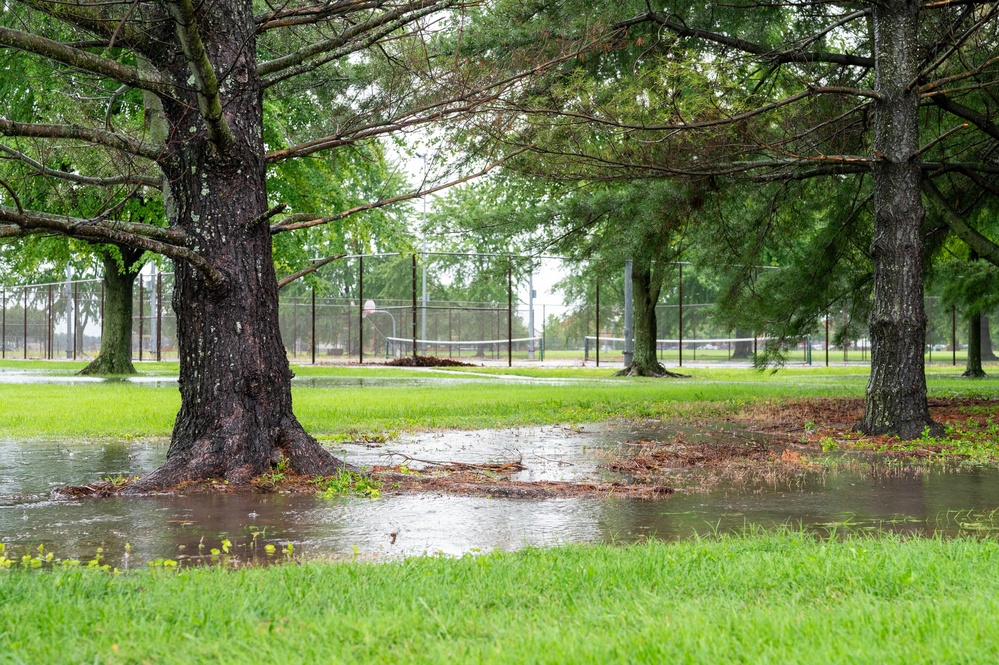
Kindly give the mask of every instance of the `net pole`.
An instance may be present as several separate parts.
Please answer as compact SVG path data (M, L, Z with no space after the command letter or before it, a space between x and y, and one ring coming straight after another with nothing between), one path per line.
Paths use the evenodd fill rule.
M359 327L359 364L363 364L363 330L364 310L363 287L363 256L359 256L358 283L358 293L359 297L358 301ZM348 348L349 346L349 336L348 338Z
M595 361L596 367L600 367L600 287L599 274L595 281L595 349Z
M508 355L508 367L512 367L512 318L513 314L512 265L512 258L508 260L508 323L507 327Z
M48 359L52 360L53 342L53 326L54 322L53 311L53 289L51 283L47 289L48 296L47 327L47 347L46 351Z
M678 307L679 311L678 318L678 338L679 366L683 367L683 286L682 263L678 265Z
M144 325L144 297L143 280L141 272L138 277L139 285L139 337L138 341L139 359L140 363L143 359L143 347Z
M417 264L416 255L414 252L412 255L412 333L413 351L414 365L418 356L417 347Z
M156 292L157 292L156 299L157 306L156 319L157 338L156 341L156 359L159 363L162 359L162 313L163 309L162 304L162 273L158 271L157 275Z
M79 317L78 294L78 282L74 282L73 287L73 323L72 327L73 333L72 360L76 360L77 356L78 324Z

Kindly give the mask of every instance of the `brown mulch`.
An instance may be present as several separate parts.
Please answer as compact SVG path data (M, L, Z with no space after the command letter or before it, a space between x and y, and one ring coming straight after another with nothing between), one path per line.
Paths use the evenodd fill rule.
M411 356L405 356L383 363L387 366L410 367L476 367L477 365L473 364L446 358L439 358L431 356L418 356L415 357Z

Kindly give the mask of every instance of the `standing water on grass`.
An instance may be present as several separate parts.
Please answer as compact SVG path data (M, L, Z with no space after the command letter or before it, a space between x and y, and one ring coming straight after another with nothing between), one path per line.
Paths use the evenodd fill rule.
M102 547L107 561L119 564L129 542L129 562L141 564L161 557L211 561L210 551L228 540L235 558L267 561L265 546L279 555L291 542L295 556L373 558L442 553L453 554L577 542L627 542L650 537L672 539L707 533L740 531L750 525L803 527L824 531L841 528L901 531L924 534L999 530L991 515L999 508L999 470L953 466L919 468L858 462L842 470L812 470L785 478L716 478L707 484L687 483L688 490L654 500L615 498L510 499L437 494L397 495L387 482L380 498L325 498L312 494L185 494L77 500L51 497L52 488L143 474L159 465L166 454L166 443L79 443L0 440L0 541L18 552L41 545L61 558L86 558ZM530 428L407 435L385 443L340 444L335 450L356 465L401 464L414 469L437 463L459 461L469 464L518 460L524 468L512 480L628 480L606 470L607 462L629 454L629 442L672 438L678 430L633 430L619 423L581 428ZM709 436L689 431L688 437Z

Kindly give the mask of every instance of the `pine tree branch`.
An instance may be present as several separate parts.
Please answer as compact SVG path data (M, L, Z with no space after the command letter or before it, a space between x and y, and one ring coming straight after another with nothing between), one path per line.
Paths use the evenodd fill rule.
M146 29L139 27L140 19L126 20L123 15L116 15L106 9L114 4L100 4L83 0L19 0L19 2L37 11L57 19L69 25L109 39L117 33L116 43L129 48L140 50L150 46L152 41ZM149 12L154 11L155 5L150 4L143 8L147 21Z
M337 16L380 7L384 3L379 0L341 0L340 2L326 3L297 8L285 8L257 15L254 20L258 27L259 33L278 28L314 24Z
M144 157L156 162L165 156L164 147L122 134L75 125L37 124L15 122L0 116L0 136L79 140L111 148L127 154Z
M105 177L94 177L65 172L60 170L47 167L42 163L21 152L0 143L0 151L15 159L31 166L38 174L60 179L78 184L105 187L121 185L138 185L156 188L162 187L162 179L154 179L145 177L141 175L124 175Z
M313 273L320 268L334 261L345 257L347 254L339 254L315 261L312 265L289 275L279 280L278 281L278 289L283 288L289 284L309 274Z
M182 244L173 244L178 240L182 241L187 236L178 236L183 232L175 229L143 224L94 219L89 220L59 216L33 211L19 212L0 205L0 221L20 229L24 233L53 233L94 243L110 243L132 247L140 250L149 251L186 262L203 274L212 289L224 286L225 277L203 257Z
M952 100L944 94L930 93L928 97L930 101L943 110L972 123L982 131L994 139L999 140L999 127L985 115L966 106Z
M986 237L973 228L949 205L941 192L929 178L923 178L923 189L929 194L928 198L935 204L935 208L941 213L945 222L953 233L981 257L994 265L999 266L999 245Z
M755 55L772 64L808 63L825 63L866 68L870 69L875 66L874 58L847 54L818 51L805 51L797 49L779 51L745 40L706 30L691 28L678 21L674 17L657 12L651 11L619 23L614 27L623 28L643 23L650 22L660 26L679 36L699 39L735 49L751 55Z
M262 63L258 67L258 73L263 77L299 65L312 58L339 49L354 39L365 35L378 28L379 39L401 27L432 13L439 11L453 4L453 0L420 0L405 4L395 9L349 27L336 37L311 44L287 55ZM372 42L365 38L364 43L356 48L362 48ZM351 52L356 49L352 48L345 52Z
M526 151L528 148L522 148L489 165L476 173L427 189L423 189L357 206L348 210L329 216L320 216L304 213L292 215L271 226L271 233L274 234L317 226L340 220L357 213L376 209L396 203L426 196L485 175L508 160Z
M190 66L198 93L199 110L208 128L209 138L220 152L225 152L234 142L233 134L224 117L220 94L218 79L201 38L194 6L191 0L170 0L168 4L175 23L176 33L183 52Z
M141 76L138 69L40 36L0 26L0 45L6 46L34 54L71 67L109 78L133 87L151 91L166 96L173 96L173 86L154 73L153 78Z

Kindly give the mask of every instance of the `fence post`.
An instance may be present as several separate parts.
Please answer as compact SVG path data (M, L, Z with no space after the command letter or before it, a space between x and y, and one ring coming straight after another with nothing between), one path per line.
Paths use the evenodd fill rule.
M50 283L47 288L47 341L46 358L52 360L53 342L53 288Z
M27 318L27 288L22 286L23 302L23 358L27 360L27 349L28 343L27 339L28 335Z
M417 341L417 263L415 253L411 255L412 261L412 334L413 350L414 366L418 356Z
M161 362L162 340L162 273L157 272L157 279L156 290L157 294L156 298L157 306L156 318L157 322L156 357L157 362Z
M103 336L105 313L105 282L102 278L101 282L100 297L100 318L101 326L100 330L101 334L101 341L103 341ZM130 352L131 355L131 349Z
M825 366L828 367L829 365L829 338L830 316L827 310L825 321Z
M316 362L316 305L315 288L313 287L311 291L311 362L314 366Z
M956 351L957 347L956 332L956 303L952 308L952 365L956 367Z
M679 306L678 325L678 336L679 366L683 367L683 290L682 261L678 266L678 302Z
M78 289L78 282L74 282L73 287L73 336L72 359L76 361L77 355L77 350L79 334L78 326L79 322Z
M546 333L546 305L542 304L542 328L541 351L541 361L544 362L544 353Z
M508 258L508 327L507 334L508 342L508 367L512 367L512 323L513 309L512 286L512 258Z
M363 364L363 331L364 311L363 288L363 255L359 257L358 284L358 294L359 298L358 302L359 310L359 364ZM349 335L348 337L347 344L349 353Z
M599 276L598 274L595 283L595 361L596 367L600 367L600 299Z
M143 347L144 325L144 284L141 271L138 276L139 288L139 305L138 356L140 363L143 359Z
M2 312L2 333L0 333L0 353L2 353L2 358L6 359L6 305L7 299L6 288L3 289Z

